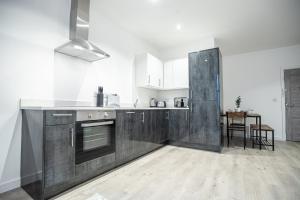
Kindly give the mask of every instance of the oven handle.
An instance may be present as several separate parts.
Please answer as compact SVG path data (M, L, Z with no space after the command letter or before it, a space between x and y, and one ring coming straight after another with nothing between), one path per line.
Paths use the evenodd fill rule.
M85 128L86 127L91 127L100 126L114 124L114 121L108 121L104 122L100 122L90 123L85 123L81 124L81 127Z

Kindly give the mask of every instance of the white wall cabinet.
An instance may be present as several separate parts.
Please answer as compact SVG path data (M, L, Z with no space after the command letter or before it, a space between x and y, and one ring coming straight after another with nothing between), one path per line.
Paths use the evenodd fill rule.
M173 61L169 61L164 64L164 89L172 89L174 84L173 75Z
M163 64L159 59L148 53L136 56L135 64L135 68L136 76L135 74L136 80L136 85L139 87L162 89L163 87Z
M186 58L182 58L184 59L178 59L166 62L164 65L164 89L184 89L189 87L188 72L188 59Z

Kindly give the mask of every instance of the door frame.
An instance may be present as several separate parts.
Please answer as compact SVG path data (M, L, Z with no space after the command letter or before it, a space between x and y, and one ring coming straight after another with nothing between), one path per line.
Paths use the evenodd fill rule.
M284 76L285 70L296 69L300 69L300 65L295 65L291 66L281 67L280 71L281 93L281 102L282 120L282 140L285 140L285 142L287 137L286 126L286 110L285 103L286 105L285 98L285 85Z

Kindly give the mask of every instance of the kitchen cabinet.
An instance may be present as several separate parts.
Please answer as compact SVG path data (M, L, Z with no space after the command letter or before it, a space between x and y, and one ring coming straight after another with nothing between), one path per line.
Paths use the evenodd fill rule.
M185 109L181 110L170 110L170 114L169 119L170 117L169 126L169 139L171 143L182 143L189 142L189 111L188 109Z
M164 89L170 89L174 88L174 81L173 77L174 79L173 70L173 64L174 62L173 61L169 61L164 64Z
M168 112L170 111L162 110L128 110L124 111L118 111L117 114L116 125L117 123L116 134L116 160L121 164L127 162L140 156L150 152L162 146L168 139L168 123L169 125Z
M65 190L74 185L75 171L75 140L74 136L76 111L50 111L22 110L22 132L21 155L21 187L35 199L46 199L55 195Z
M61 125L45 126L45 152L44 156L45 163L44 167L45 171L45 187L49 187L58 184L60 184L73 178L75 174L75 160L74 137L74 128L75 128L74 124L67 124L65 125Z
M163 88L163 64L159 59L148 53L147 53L136 56L135 63L135 67L136 85L139 87L151 88L155 88L158 89Z
M158 137L157 142L158 144L162 144L166 142L168 140L169 124L169 110L159 110L155 113L157 113L156 117L157 125L157 133Z
M143 154L146 150L147 144L149 147L148 140L149 136L147 133L145 123L145 119L148 114L142 111L130 110L125 111L117 111L116 128L116 160L120 163L124 163L137 157Z
M220 115L222 107L222 76L221 55L218 48L191 53L189 55L189 92L190 100L189 104L190 112L190 143L197 144L199 148L216 151L220 151L221 147L221 140Z
M184 59L178 59L169 61L164 64L164 89L182 89L187 88L189 87L189 83L188 78L189 77L188 72L188 59L186 58L182 58Z
M135 134L134 130L135 122L135 112L133 111L119 111L121 112L117 112L116 125L116 160L121 162L123 163L129 160L133 157L134 153L134 140Z

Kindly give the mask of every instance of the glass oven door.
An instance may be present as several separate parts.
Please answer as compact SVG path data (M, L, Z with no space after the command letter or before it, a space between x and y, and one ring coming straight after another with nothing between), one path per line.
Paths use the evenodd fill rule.
M115 152L115 120L100 120L98 121L90 121L78 122L76 125L76 164L84 162Z

